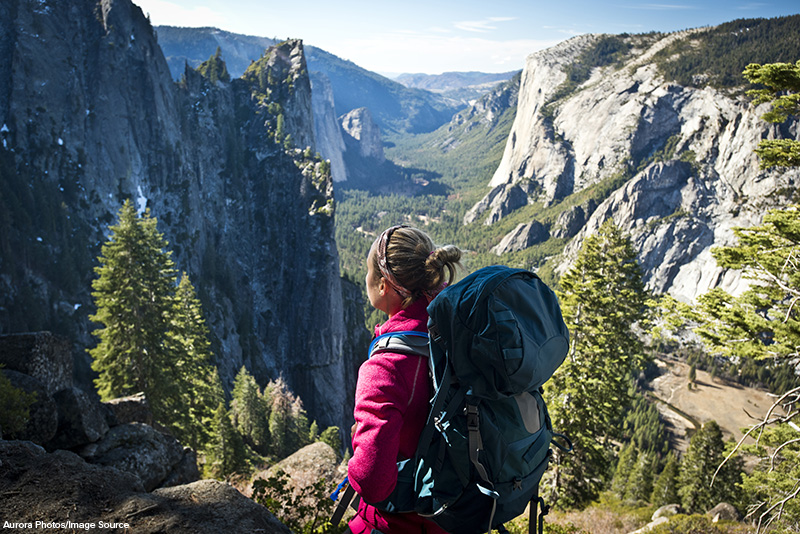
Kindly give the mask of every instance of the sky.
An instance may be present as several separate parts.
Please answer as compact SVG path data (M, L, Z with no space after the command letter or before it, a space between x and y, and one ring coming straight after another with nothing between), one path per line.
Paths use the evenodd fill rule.
M523 69L527 55L580 34L591 33L625 33L668 32L713 25L741 18L769 18L800 13L800 0L665 0L658 2L579 0L305 0L300 2L265 0L132 0L150 17L152 24L191 27L210 26L236 33L281 39L300 38L307 45L315 46L369 70L391 76L403 73L437 74L458 71L505 72Z

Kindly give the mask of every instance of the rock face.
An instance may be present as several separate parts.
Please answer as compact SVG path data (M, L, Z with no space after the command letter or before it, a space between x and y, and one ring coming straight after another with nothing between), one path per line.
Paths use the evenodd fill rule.
M79 382L89 390L90 376L85 348L92 345L90 284L100 247L124 200L130 197L141 210L149 208L167 239L179 269L188 273L203 303L221 379L228 389L242 364L263 384L282 375L319 425L349 426L352 415L352 365L364 351L353 331L363 330L363 319L346 325L343 318L355 316L346 310L334 239L332 181L328 165L316 157L310 84L301 41L286 41L269 50L237 80L213 82L189 68L180 84L173 82L152 28L140 9L127 0L41 4L17 0L0 4L0 211L10 216L0 221L0 244L4 260L0 268L0 333L48 329L71 338ZM41 379L48 389L58 388L60 377Z
M329 79L324 74L311 72L312 102L314 118L314 130L317 143L317 148L322 157L330 161L331 167L331 174L334 182L344 182L348 177L343 155L346 148L341 129L335 110L333 91Z
M596 68L588 81L564 94L565 67L598 41L599 36L583 35L529 56L522 77L516 117L501 162L489 183L490 191L465 217L465 225L481 220L490 225L530 201L550 205L598 184L615 184L616 190L593 205L582 204L552 226L554 237L570 238L559 270L566 270L584 239L610 217L633 238L649 288L689 301L717 285L736 293L744 287L738 274L718 270L710 253L711 247L732 244L732 227L756 225L767 208L787 203L786 192L795 190L800 170L760 170L754 149L761 138L798 137L797 122L777 128L759 119L768 107L754 108L745 98L712 88L684 87L663 79L651 57L659 50L704 29L635 41L633 50L621 64ZM516 188L525 193L525 203Z
M227 484L209 479L147 493L137 477L114 468L89 464L74 453L62 450L50 453L28 441L0 441L0 518L19 523L52 522L95 523L93 528L79 527L58 529L59 531L88 530L104 534L111 533L134 532L146 534L164 532L179 534L216 534L220 532L263 532L269 534L290 534L290 530L279 522L268 510L249 499ZM22 534L40 532L41 528L23 528L13 530Z
M355 109L340 117L342 128L346 135L345 140L348 150L352 149L356 150L361 157L373 159L378 163L383 163L385 159L381 137L380 130L378 126L374 121L368 108L363 107Z
M501 255L504 253L522 250L540 242L546 241L549 237L549 233L547 227L537 221L533 221L529 223L521 223L510 233L505 236L498 245L491 250L496 254Z

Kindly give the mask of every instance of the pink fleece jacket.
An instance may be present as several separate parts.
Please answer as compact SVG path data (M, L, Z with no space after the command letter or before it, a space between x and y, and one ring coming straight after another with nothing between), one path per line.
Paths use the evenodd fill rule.
M397 482L396 460L409 458L414 455L420 434L425 424L429 408L430 386L427 360L421 356L392 353L381 353L361 364L357 383L354 415L357 426L352 442L354 453L348 465L349 481L362 498L357 515L348 524L354 534L370 533L374 528L384 534L418 533L447 534L439 526L413 513L392 514L379 510L364 501L379 502L389 496ZM419 299L407 308L396 314L383 324L376 327L376 335L389 332L411 330L427 332L427 303L425 299Z

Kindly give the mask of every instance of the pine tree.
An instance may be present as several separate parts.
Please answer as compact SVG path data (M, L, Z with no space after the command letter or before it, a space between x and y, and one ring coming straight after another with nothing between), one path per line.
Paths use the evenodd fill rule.
M748 81L764 86L765 88L748 91L748 95L754 98L754 104L759 104L767 102L772 102L772 110L761 117L765 120L774 123L782 123L791 115L796 115L800 113L800 60L796 63L751 64L742 72ZM762 140L756 150L761 158L761 167L786 166L784 167L800 166L800 141L789 139L779 139L775 140Z
M173 402L170 419L180 423L173 425L177 438L197 451L210 439L208 424L212 419L215 409L223 395L222 388L216 369L211 363L209 332L204 320L201 303L196 296L195 290L187 274L183 273L176 292L171 334L177 345L177 358L172 370L172 386L170 398Z
M630 406L629 385L633 371L641 367L644 361L644 350L634 328L646 320L646 295L635 251L629 239L609 220L600 229L597 234L586 238L575 264L560 280L561 290L558 294L565 320L570 332L571 348L565 361L548 383L545 393L554 427L569 437L575 446L573 452L566 454L554 453L553 495L562 506L582 506L596 498L609 476L611 441L621 437L624 411Z
M714 479L715 473L725 457L725 448L720 427L713 421L709 421L700 428L691 439L689 448L682 461L679 474L678 491L682 507L687 511L693 513L704 513L721 502L737 503L737 486L741 475L741 462L735 459L726 463Z
M172 387L171 374L164 371L172 368L176 360L175 345L170 335L176 272L167 243L156 228L156 219L151 217L148 210L139 218L130 200L126 200L119 213L117 225L110 227L111 235L102 248L99 265L95 270L99 277L92 282L93 291L97 312L89 319L103 326L92 333L99 339L97 346L89 351L93 359L92 367L100 376L94 381L103 400L144 391L157 420L164 421L169 419L168 396Z
M232 393L231 412L234 427L240 434L248 445L258 452L266 454L269 441L269 409L254 377L253 377L243 365L235 379Z
M619 498L624 498L628 485L628 481L636 463L638 452L634 443L630 442L624 447L619 455L617 464L611 485L611 489Z
M223 402L219 402L212 423L212 438L206 450L205 475L210 478L225 479L231 475L242 470L245 464L245 451L241 436L236 432L231 421L230 415Z
M667 459L663 469L654 482L653 489L650 499L651 503L654 507L659 507L670 504L679 504L679 499L677 489L677 479L679 467L678 457L671 452L667 455Z
M653 472L656 467L657 460L654 454L649 452L639 452L629 477L624 497L626 501L637 503L645 503L650 500L653 486Z
M270 412L268 425L270 438L270 451L275 457L283 459L295 451L291 449L293 440L291 435L292 427L292 398L287 386L283 380L279 379L270 383L269 389L271 396Z
M157 421L171 430L179 440L197 450L201 449L210 437L207 429L217 403L222 394L219 380L211 363L210 343L200 303L188 276L184 273L179 284L167 242L157 230L157 220L151 217L148 209L139 217L129 199L120 208L117 225L111 226L109 240L103 245L100 265L95 270L98 276L92 284L97 313L89 319L104 326L93 331L99 341L96 347L88 351L93 359L92 368L99 373L95 383L101 398L107 399L143 391Z

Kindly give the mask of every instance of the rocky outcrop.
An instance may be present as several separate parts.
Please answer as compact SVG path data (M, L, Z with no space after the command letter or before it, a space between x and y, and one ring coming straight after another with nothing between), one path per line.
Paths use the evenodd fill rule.
M51 394L35 377L3 368L4 375L10 379L12 386L36 394L36 400L29 408L29 421L21 432L7 435L6 439L29 441L50 451L71 450L89 463L109 466L134 475L148 491L160 487L188 483L200 479L195 452L182 446L175 438L142 423L129 423L128 420L143 418L152 420L145 399L140 396L117 399L104 403L68 382L65 387ZM69 345L47 332L12 336L0 336L0 347L5 346L10 337L13 346L19 347L19 338L53 340L50 357L41 359L33 370L45 376L53 376L70 358ZM0 366L18 359L25 360L23 352L0 352ZM38 349L36 345L29 343L28 347L34 357Z
M513 203L498 201L514 187L521 187L530 203L555 204L573 194L616 185L606 197L592 197L597 209L582 203L552 224L553 237L574 239L567 246L557 271L564 272L574 259L584 238L610 218L631 236L638 251L648 288L688 301L718 285L737 294L744 286L738 274L719 270L710 254L711 247L732 244L732 227L757 224L767 208L784 204L800 178L799 170L761 170L753 150L761 138L798 137L797 122L776 128L760 119L767 107L756 108L739 95L712 88L684 87L663 79L652 59L656 51L703 30L647 38L631 36L634 50L619 64L594 69L590 78L578 87L568 88L564 68L597 42L600 36L583 35L529 56L522 77L517 113L502 159L489 184L490 192L466 214L465 225L482 219L490 225L525 204L520 197Z
M345 143L349 150L355 150L363 158L373 159L380 165L385 159L379 126L374 121L368 108L363 107L355 109L340 117L340 123L345 134Z
M259 532L279 534L290 534L290 530L279 522L268 510L249 499L227 484L212 480L205 480L146 493L138 477L111 467L90 464L74 453L61 450L50 453L28 441L0 441L0 517L7 521L32 525L13 529L21 534L31 534L42 531L42 527L36 527L35 521L64 523L70 521L73 525L52 527L60 531L89 530L103 534L133 532L148 534L167 532L174 534L216 534L220 532Z
M328 78L323 73L311 72L312 94L312 103L314 118L314 128L318 152L330 162L333 182L345 182L348 177L343 155L346 148L340 124L336 114L332 87Z
M492 248L492 251L499 256L505 253L519 251L545 241L551 236L547 227L538 221L533 221L529 223L521 223L511 232L502 238L499 244Z
M180 83L173 82L149 20L130 0L44 4L15 0L0 4L0 212L9 214L0 221L0 249L8 252L0 269L0 332L47 330L69 334L79 385L88 390L92 383L86 348L93 345L90 322L92 269L123 200L130 198L140 210L150 208L167 240L179 269L189 274L202 302L223 384L229 389L237 372L244 364L262 385L281 375L302 399L310 417L322 425L349 426L352 415L350 368L365 350L353 344L350 332L363 328L363 320L347 324L337 255L334 239L332 178L327 164L316 156L310 83L302 42L291 40L268 49L239 79L211 81L189 68ZM41 380L49 390L63 388L50 378Z

